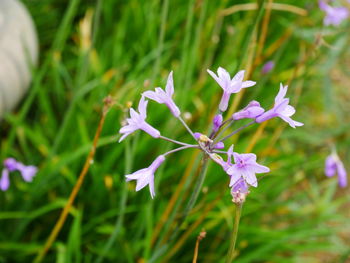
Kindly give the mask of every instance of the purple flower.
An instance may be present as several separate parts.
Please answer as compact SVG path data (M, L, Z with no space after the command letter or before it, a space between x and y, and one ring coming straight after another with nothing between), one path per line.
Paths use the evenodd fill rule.
M222 124L223 120L223 116L220 114L218 114L214 117L213 122L213 131L216 132L217 132Z
M256 118L256 122L260 123L275 117L279 117L289 124L290 126L294 128L298 126L303 126L304 124L293 120L290 118L295 112L295 108L287 104L289 104L289 100L288 98L284 98L286 94L288 87L288 86L283 87L281 83L279 92L276 97L274 107Z
M231 78L228 72L224 69L220 67L219 67L217 71L217 76L215 73L208 69L207 71L214 79L220 86L223 90L224 92L220 102L219 109L223 112L227 110L228 104L231 94L236 93L237 93L243 88L254 86L256 82L252 81L243 81L245 71L243 70L239 71L231 80Z
M227 171L232 165L233 147L235 146L231 145L227 152L227 160L226 162L219 156L215 154L212 154L210 155L212 160L219 164L223 169L226 173Z
M336 153L333 153L327 157L325 163L325 175L329 177L331 177L335 175L337 172L338 176L338 182L340 187L346 187L347 185L347 174L343 164L339 158Z
M266 62L263 66L261 71L263 73L261 74L266 74L270 72L274 67L275 65L274 61L270 61Z
M150 193L152 198L154 198L155 194L154 185L154 174L158 167L164 162L165 158L163 155L159 155L148 168L144 168L126 176L126 181L136 180L137 181L136 186L136 191L138 191L145 187L145 186L149 185Z
M344 20L349 17L349 11L344 7L333 7L329 5L325 2L323 1L319 1L319 5L320 9L324 11L326 14L326 15L323 22L325 26L332 25L337 26Z
M246 118L255 118L259 116L264 113L264 109L261 107L260 106L259 102L255 101L251 101L244 109L238 112L233 114L232 117L233 120L238 120Z
M172 70L168 77L166 86L165 91L159 87L155 88L155 91L147 91L143 93L143 97L144 96L161 104L165 104L170 110L177 119L180 115L180 111L178 107L176 105L172 98L174 91L173 74Z
M155 138L159 138L160 134L160 132L147 123L145 121L147 115L146 114L146 110L148 102L148 101L145 100L143 96L142 96L138 106L139 113L138 113L132 108L130 108L130 114L131 118L127 118L127 120L126 120L128 124L122 127L119 131L119 133L123 134L119 140L120 143L123 140L129 135L135 131L140 129L144 131L150 135Z
M235 182L231 188L231 194L233 198L232 201L235 203L242 203L245 201L246 197L249 192L248 190L248 186L245 180L241 178L237 181Z
M29 182L31 182L33 177L36 175L37 171L37 167L31 165L27 166L19 162L18 162L13 158L8 158L3 161L4 167L2 171L2 175L0 179L0 189L3 191L9 190L8 189L10 185L10 181L9 176L10 172L19 171L24 181Z
M252 186L257 187L257 179L255 175L257 173L266 173L270 171L271 170L267 167L262 165L259 165L256 161L256 155L251 153L245 154L239 154L235 152L233 153L235 165L234 163L226 172L231 176L230 185L228 186L232 187L240 178L243 178L248 184Z

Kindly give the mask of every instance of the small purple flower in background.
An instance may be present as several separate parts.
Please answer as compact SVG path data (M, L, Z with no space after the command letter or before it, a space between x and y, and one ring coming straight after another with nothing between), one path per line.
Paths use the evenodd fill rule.
M326 15L323 22L325 26L332 25L336 26L340 25L341 22L349 17L349 11L347 8L343 7L333 7L329 5L324 1L319 1L319 8L325 12L327 14Z
M180 111L178 107L176 105L172 98L174 91L173 74L172 70L168 77L166 86L165 91L159 87L155 88L155 91L147 91L143 93L143 97L144 96L161 104L165 104L170 110L177 119L180 115Z
M232 117L233 120L238 120L246 118L251 118L253 119L259 116L264 113L264 110L261 106L260 108L260 103L256 101L251 101L245 108L240 111L233 114Z
M290 126L294 128L298 126L303 126L304 124L300 122L295 121L290 118L295 112L295 111L294 107L290 106L289 103L289 98L285 98L286 93L288 88L288 86L283 87L281 83L279 92L276 97L274 107L256 118L256 122L260 123L275 117L279 117L289 124Z
M220 86L223 90L224 92L219 105L219 109L223 112L227 110L228 104L231 94L236 93L237 93L243 88L254 86L257 83L253 81L243 81L245 71L243 70L239 71L231 80L230 74L224 69L220 67L219 67L217 71L217 76L215 73L208 69L207 71L214 79Z
M29 182L31 182L34 176L36 175L37 171L37 167L31 165L27 166L19 162L18 162L13 158L8 158L3 161L4 167L2 171L2 175L0 181L0 189L3 191L9 190L8 189L10 185L10 180L9 178L10 172L19 171L24 181Z
M137 181L136 186L136 191L138 191L145 187L145 186L149 185L150 193L152 198L154 198L155 194L154 185L154 174L158 167L164 162L165 158L163 155L159 155L148 168L145 168L128 175L125 175L127 179L126 180L128 181L135 180Z
M261 71L262 73L263 74L268 74L272 69L273 71L273 69L275 65L274 61L270 61L266 62L263 66Z
M240 204L244 202L249 192L247 183L246 182L244 179L240 178L231 188L231 194L233 198L232 200L235 204L236 203Z
M223 116L220 114L218 114L214 117L213 122L213 131L216 132L218 131L223 121Z
M338 182L340 187L346 187L347 185L347 174L343 164L336 153L334 152L326 158L325 165L325 174L327 177L331 177L335 175L337 172L338 176Z
M252 186L257 187L257 179L255 175L257 173L266 173L270 171L268 167L261 165L256 162L256 155L251 153L245 154L239 154L235 152L233 153L235 165L234 163L227 171L227 173L231 176L230 185L228 186L232 187L240 178L243 178L248 184Z
M145 121L147 114L146 112L147 106L148 101L145 100L143 96L142 96L138 106L139 113L138 113L132 108L130 108L130 117L132 118L127 118L127 120L126 120L128 124L122 127L119 132L123 134L119 140L120 143L123 140L129 135L135 131L140 129L144 131L150 135L155 138L159 138L160 134L160 132L147 123Z

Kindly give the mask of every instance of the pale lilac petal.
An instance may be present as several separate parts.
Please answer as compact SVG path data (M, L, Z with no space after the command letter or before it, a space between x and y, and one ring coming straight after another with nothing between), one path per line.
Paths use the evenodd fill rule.
M155 192L154 183L154 179L149 182L149 187L150 193L152 200L155 196Z
M16 171L18 168L18 164L21 164L18 162L13 158L8 158L6 159L5 159L3 163L6 168L9 172Z
M272 108L271 110L269 110L265 112L261 115L256 118L255 120L257 123L261 123L272 118L276 117L277 115Z
M226 172L227 172L228 175L230 175L230 182L229 186L231 187L232 186L241 178L242 174L240 169L236 169L238 168L234 166L232 166L228 168Z
M147 108L148 101L147 100L146 101L144 96L141 96L141 98L139 102L138 109L139 113L143 120L146 118L147 114L146 112Z
M231 81L230 75L224 68L220 67L219 67L217 72L218 74L219 79L221 79L221 81L222 81L224 85L228 85Z
M157 92L151 91L146 91L142 93L142 97L143 96L150 99L155 101L159 103L163 103L163 100L159 98L159 96L155 93Z
M251 165L250 164L249 169L255 173L265 173L270 172L270 169L268 167L255 163L257 164Z
M36 174L38 170L37 167L31 165L27 166L20 164L18 168L18 169L20 172L24 181L29 182L31 182L33 178Z
M333 155L329 155L326 159L325 164L325 174L327 177L331 177L335 175L336 173L337 168L335 159L334 159Z
M9 174L9 170L7 170L6 168L2 170L2 175L0 179L0 189L3 191L9 190L8 189L10 185Z
M242 82L244 78L245 70L240 70L232 79L233 82Z
M254 186L252 187L257 187L258 183L257 184L257 179L254 172L251 171L246 168L243 168L239 171L241 171L243 177L249 185Z
M242 88L245 88L250 87L255 85L257 83L254 81L244 81L242 84Z
M152 127L152 126L145 122L144 121L141 125L140 123L140 129L147 133L153 137L155 138L159 138L160 136L160 132L156 129Z
M220 79L215 73L208 69L207 70L207 71L214 79L219 85L223 90L225 88L224 84Z
M347 186L347 174L345 169L342 163L340 162L342 161L339 161L337 167L338 176L338 180L339 186L344 188L345 187Z
M228 103L230 99L231 93L224 91L224 92L221 99L219 106L220 111L224 112L226 111L228 107Z
M166 86L165 90L169 97L173 97L172 96L174 92L173 74L173 71L171 71L168 77Z
M286 116L288 117L292 116L295 112L295 108L293 106L287 105L284 110L280 112L281 114Z
M256 163L256 159L257 159L256 155L252 153L248 153L246 154L240 154L240 158L246 163Z
M288 88L288 86L283 86L281 82L280 85L280 89L275 99L275 103L278 103L283 100L287 92Z

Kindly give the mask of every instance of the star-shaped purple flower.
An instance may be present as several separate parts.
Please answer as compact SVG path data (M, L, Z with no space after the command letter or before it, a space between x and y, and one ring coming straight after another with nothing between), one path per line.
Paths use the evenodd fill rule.
M325 175L329 177L331 177L335 175L337 172L338 176L338 182L340 187L346 187L347 185L347 174L343 164L339 158L337 154L333 153L327 157L325 163Z
M138 106L138 109L139 113L138 113L132 108L130 108L130 117L132 118L127 118L127 120L126 120L128 124L122 127L119 131L119 133L123 134L119 140L120 143L123 140L129 135L135 131L140 129L144 131L150 135L155 138L159 138L160 134L160 132L147 123L146 122L145 120L147 116L146 112L148 101L145 100L144 96L142 96Z
M286 93L288 88L288 86L283 86L281 83L279 92L276 97L274 107L256 118L256 122L260 123L275 117L279 117L289 124L290 126L294 128L298 126L303 126L304 124L300 122L295 121L290 118L295 112L295 110L293 106L289 105L289 98L285 98Z
M341 22L347 18L348 18L349 14L349 12L347 8L343 7L333 7L329 5L325 2L323 1L319 1L319 5L320 9L324 11L326 14L326 15L323 22L325 26L332 25L337 26L341 24Z
M256 162L256 155L251 153L245 154L239 154L235 152L233 154L235 163L229 167L230 168L226 171L231 177L231 178L229 186L231 187L241 178L243 178L248 184L252 186L257 187L257 179L255 175L255 174L260 173L266 173L270 171L268 167L261 165Z
M143 93L143 97L144 96L161 104L165 104L170 110L177 119L180 115L180 111L179 109L173 100L172 97L174 93L173 72L171 71L168 77L166 86L165 91L159 87L155 88L155 91L147 91Z
M230 74L224 69L225 68L219 67L217 71L217 75L213 72L211 70L207 69L207 71L214 79L220 86L223 90L224 92L219 105L219 109L223 112L227 110L228 104L231 94L236 93L237 93L243 88L254 86L257 83L253 81L243 81L245 71L243 70L239 71L231 80Z
M255 101L251 101L245 108L240 111L233 114L232 117L233 120L238 120L246 118L251 118L253 119L259 116L264 113L264 109L261 107L259 102Z
M126 176L126 181L136 180L137 181L136 186L136 191L138 191L145 187L145 186L149 185L150 193L152 198L154 198L155 194L154 185L154 174L158 167L164 162L165 158L163 155L159 155L148 168L144 168Z
M27 166L19 162L18 162L13 158L8 158L3 162L4 166L4 167L2 171L2 175L0 179L0 189L3 191L9 190L8 189L10 185L10 180L9 178L10 172L19 171L24 181L29 182L31 182L33 178L36 174L38 169L34 166L30 165L31 166Z

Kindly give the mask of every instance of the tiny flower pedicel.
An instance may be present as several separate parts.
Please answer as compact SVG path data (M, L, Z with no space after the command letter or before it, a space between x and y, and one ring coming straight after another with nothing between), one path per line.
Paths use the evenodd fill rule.
M249 192L249 186L257 187L258 181L256 174L265 173L271 171L268 167L258 164L256 155L252 153L238 153L233 151L233 145L231 145L227 151L221 151L225 146L224 141L231 137L245 128L255 123L260 123L275 117L279 117L285 121L292 127L302 126L302 123L295 121L290 118L295 112L295 109L289 105L289 99L285 97L287 90L287 86L280 85L280 90L275 99L274 107L266 112L257 101L252 101L243 109L233 114L224 122L222 114L227 110L231 94L237 93L243 88L254 86L256 82L252 81L243 81L244 77L244 70L239 71L231 80L230 74L224 69L219 66L217 75L211 71L207 70L223 90L223 94L218 108L219 112L214 118L212 122L212 129L208 136L199 132L193 132L182 118L181 113L173 98L174 90L173 74L171 71L168 77L165 90L159 87L152 91L147 91L142 94L138 108L139 114L134 109L130 108L130 118L127 119L127 124L118 131L122 134L119 142L135 131L142 130L149 134L153 137L171 142L179 146L157 157L149 167L140 170L126 176L126 181L136 180L136 191L140 190L148 185L153 199L155 195L154 182L154 175L158 167L164 162L167 155L190 148L199 149L209 158L221 166L230 179L229 185L234 203L242 203ZM146 115L147 102L146 98L167 106L171 113L184 127L190 134L194 140L193 144L179 141L161 135L160 132L145 122ZM231 124L243 119L253 119L250 123L246 124L235 130L225 137L221 137L221 133L230 128ZM227 162L219 155L223 154L227 156Z

